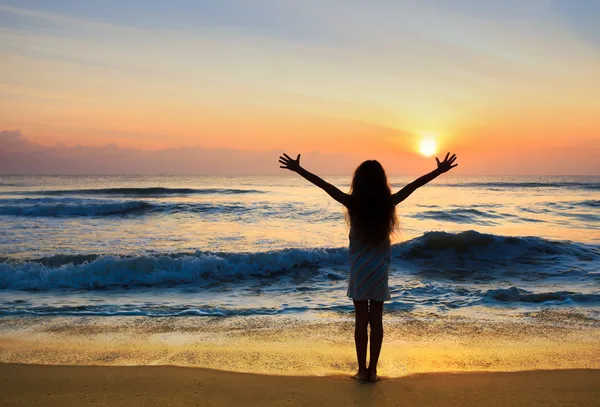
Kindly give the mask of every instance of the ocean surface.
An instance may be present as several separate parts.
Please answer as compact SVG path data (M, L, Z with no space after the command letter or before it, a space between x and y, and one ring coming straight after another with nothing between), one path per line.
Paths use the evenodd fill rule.
M74 316L245 316L278 314L298 316L332 315L349 316L353 303L345 296L348 275L347 228L342 207L302 178L293 175L265 177L93 176L0 176L0 315ZM468 314L488 318L521 314L540 309L575 309L600 319L600 177L441 177L419 190L397 207L401 227L393 240L390 285L392 299L385 308L388 313ZM350 177L324 177L347 192ZM411 181L413 177L389 178L394 191Z

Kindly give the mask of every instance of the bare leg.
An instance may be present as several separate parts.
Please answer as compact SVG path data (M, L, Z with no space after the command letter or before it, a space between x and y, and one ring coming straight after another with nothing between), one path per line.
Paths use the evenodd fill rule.
M366 362L368 338L368 326L369 320L368 301L354 301L355 313L355 342L358 365L358 372L355 378L362 380L368 380Z
M373 382L377 381L377 365L382 345L383 337L383 323L382 319L383 307L383 302L381 301L370 300L369 321L371 330L370 335L370 360L367 375L368 380Z

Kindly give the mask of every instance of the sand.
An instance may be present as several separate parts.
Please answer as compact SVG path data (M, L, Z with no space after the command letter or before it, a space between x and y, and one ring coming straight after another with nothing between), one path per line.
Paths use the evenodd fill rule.
M294 376L327 376L352 374L356 368L352 320L336 318L304 321L285 317L267 316L263 317L221 318L176 317L172 318L128 317L0 317L0 363L52 365L150 366L163 365L194 367L260 374ZM470 318L411 316L386 319L384 341L379 368L381 374L391 377L400 377L416 373L551 370L580 369L600 369L600 323L574 314L543 313L533 318L507 318L497 321L482 321Z
M600 406L600 327L598 321L576 313L544 312L516 318L509 316L492 322L463 317L407 316L387 319L380 371L387 378L376 384L361 384L349 378L356 367L352 336L353 321L339 318L324 318L306 321L289 318L242 318L54 317L5 317L0 319L0 406L70 405L75 406L276 406L291 405L314 406L360 405L389 406Z
M417 374L400 378L384 379L375 384L361 384L345 376L310 377L273 376L182 367L156 366L123 367L115 366L54 366L11 364L1 364L0 369L0 401L3 406L252 406L431 406L583 406L600 406L600 370L555 370L545 371Z

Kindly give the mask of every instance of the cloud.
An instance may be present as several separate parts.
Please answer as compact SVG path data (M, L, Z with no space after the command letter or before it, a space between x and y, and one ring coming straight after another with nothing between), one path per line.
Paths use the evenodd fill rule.
M189 174L230 175L258 175L281 174L277 160L282 151L268 151L254 152L232 149L205 149L201 147L192 147L170 148L158 150L145 150L133 148L124 148L114 144L102 146L86 146L80 145L68 147L61 145L46 147L29 141L18 131L0 131L0 173L8 174ZM324 154L317 152L304 153L302 159L309 164L312 170L331 174L349 174L359 162L357 157L345 154Z
M42 148L41 146L25 139L19 129L14 131L0 131L0 154L5 153L5 154L14 153L28 153L38 151Z
M157 150L148 150L121 147L115 144L100 146L66 146L58 144L50 147L31 142L18 131L0 131L0 174L78 174L82 175L103 174L111 175L132 174L148 175L157 174L193 175L281 175L286 173L279 169L278 156L284 152L294 156L297 152L284 150L246 151L242 149L190 147L168 148ZM593 143L587 146L580 144L567 147L560 145L549 147L539 146L539 151L535 153L528 149L483 150L462 145L458 151L460 166L453 174L497 175L600 175L600 163L597 159L600 154L600 145ZM302 152L302 164L310 170L323 175L343 175L350 176L358 164L367 159L378 159L390 175L424 174L435 168L434 161L414 154L394 151L379 153L375 157L365 152L359 155L340 153Z

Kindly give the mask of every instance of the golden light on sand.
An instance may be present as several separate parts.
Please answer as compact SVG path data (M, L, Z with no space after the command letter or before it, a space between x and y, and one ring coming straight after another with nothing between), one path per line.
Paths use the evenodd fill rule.
M419 151L424 155L429 157L430 156L434 155L437 151L437 145L436 141L432 138L426 138L421 141L419 148Z

